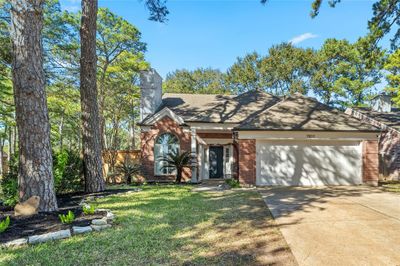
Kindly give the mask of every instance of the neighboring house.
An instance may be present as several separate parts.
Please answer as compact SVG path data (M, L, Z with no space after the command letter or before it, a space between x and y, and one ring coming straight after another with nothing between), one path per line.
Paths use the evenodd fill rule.
M346 113L372 125L379 127L382 131L379 138L380 171L383 179L400 180L400 108L393 108L392 105L390 96L384 95L379 95L372 100L371 108L347 108Z
M289 97L281 98L259 91L253 91L237 95L224 95L162 94L161 87L162 80L155 70L142 73L141 106L141 160L144 177L148 180L171 180L174 176L173 172L162 167L164 162L160 159L173 150L191 151L193 158L193 167L184 173L184 177L194 182L214 178L238 178L243 185L281 185L285 186L334 185L346 185L366 183L377 184L378 178L378 143L377 139L380 129L320 103L314 99L298 94Z

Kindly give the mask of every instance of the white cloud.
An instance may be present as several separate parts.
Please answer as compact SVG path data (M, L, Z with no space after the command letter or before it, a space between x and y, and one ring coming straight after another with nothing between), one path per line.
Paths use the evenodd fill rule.
M318 37L318 35L311 33L305 33L294 37L290 40L288 41L293 44L298 44L306 40Z

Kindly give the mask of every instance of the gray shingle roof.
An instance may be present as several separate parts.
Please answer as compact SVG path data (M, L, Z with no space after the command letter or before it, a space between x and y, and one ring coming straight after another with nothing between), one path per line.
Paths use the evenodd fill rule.
M183 118L185 122L197 122L220 123L240 123L255 116L259 113L270 107L274 104L279 101L279 98L263 92L257 92L253 91L239 95L220 95L198 94L179 94L167 93L163 95L162 105L160 106L159 111L166 107L167 107L175 113ZM145 124L148 119L145 119L141 124Z
M323 104L312 98L299 94L284 98L280 98L264 92L256 91L252 91L238 95L216 95L194 94L177 94L167 93L163 95L162 105L160 106L159 111L166 107L181 117L186 122L225 123L240 124L236 129L241 130L299 130L322 131L379 131L379 129L369 124L347 115L340 111ZM151 116L142 121L141 125L146 125L146 121L150 121Z
M392 108L391 112L386 113L373 111L369 108L351 108L373 119L399 131L400 131L400 109L398 108Z
M352 117L338 110L321 103L314 99L300 94L295 94L292 96L288 97L261 113L255 118L241 124L238 128L240 130L277 130L322 131L362 131L371 132L379 131L379 129L369 124Z

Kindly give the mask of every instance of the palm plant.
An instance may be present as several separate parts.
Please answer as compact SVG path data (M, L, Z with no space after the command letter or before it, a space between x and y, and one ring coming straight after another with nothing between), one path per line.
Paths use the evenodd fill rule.
M168 153L166 157L160 159L167 164L163 166L162 165L162 169L176 169L176 183L181 183L182 177L182 173L184 168L187 168L191 166L191 159L190 152L186 151L183 152L179 154L179 152L175 151L171 151L173 152Z
M117 167L117 171L121 174L123 174L127 184L131 184L132 180L132 177L140 173L140 165L138 164L132 163L130 159L125 158L124 162L118 165Z

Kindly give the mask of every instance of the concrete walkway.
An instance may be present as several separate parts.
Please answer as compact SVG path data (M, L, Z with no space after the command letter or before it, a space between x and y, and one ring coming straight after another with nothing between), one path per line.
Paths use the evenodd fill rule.
M218 192L223 190L223 187L222 187L225 183L225 181L221 179L216 179L212 180L204 180L199 184L192 189L193 192Z
M377 188L360 186L358 187L304 188L260 188L259 190L277 222L283 235L300 265L400 265L400 195L384 192Z

